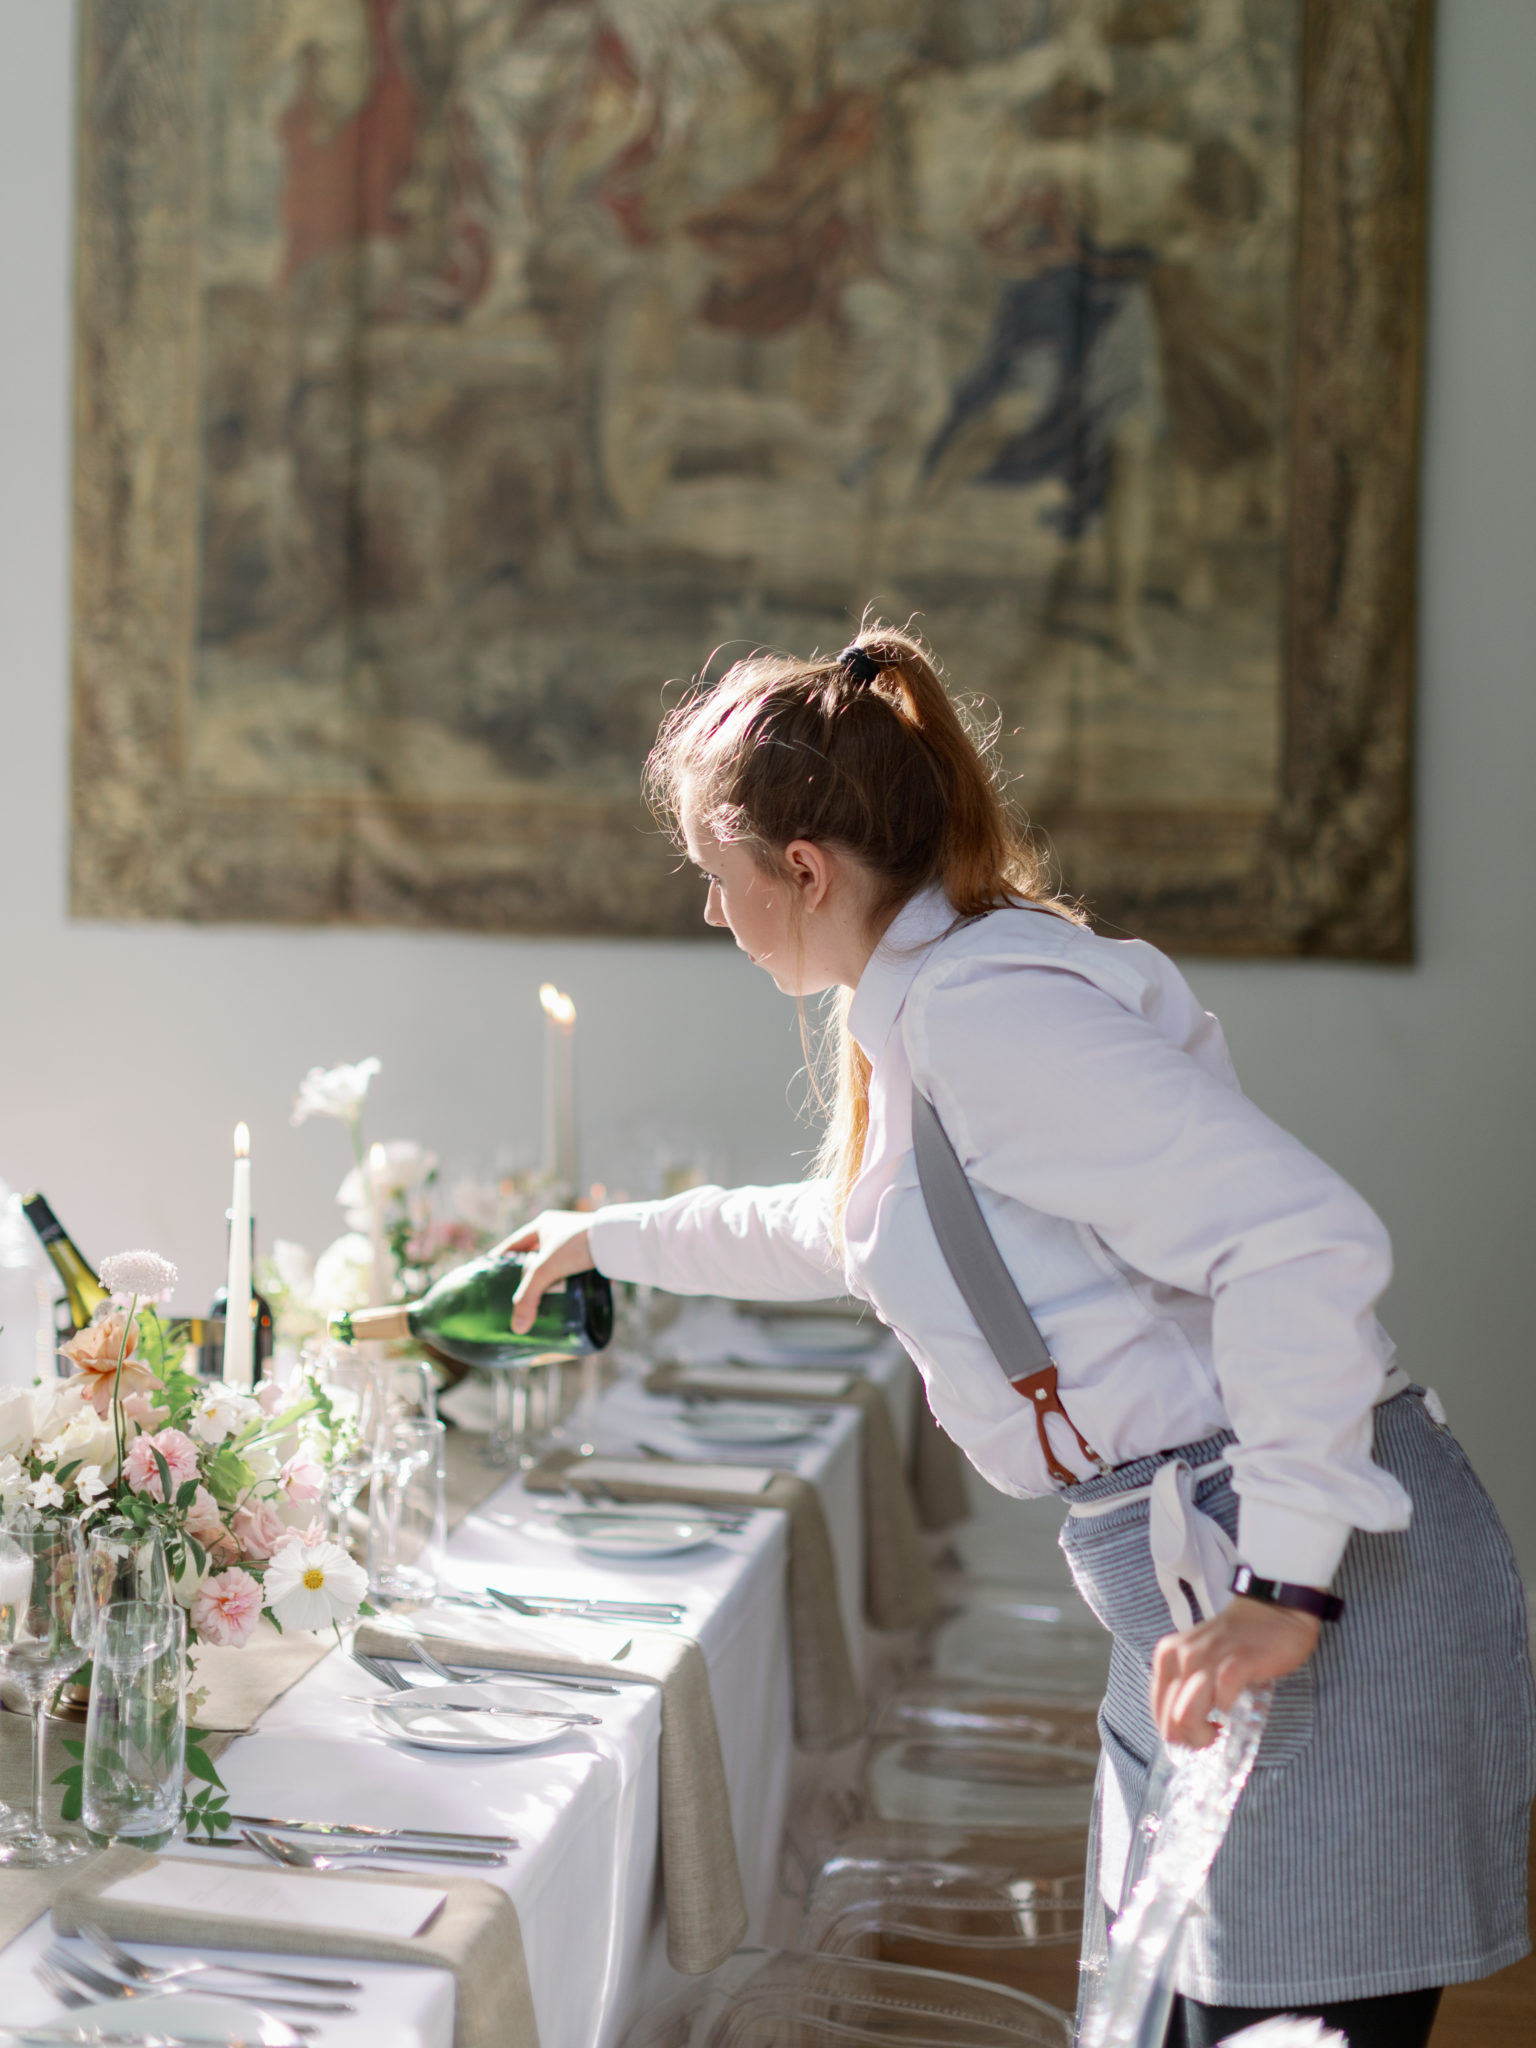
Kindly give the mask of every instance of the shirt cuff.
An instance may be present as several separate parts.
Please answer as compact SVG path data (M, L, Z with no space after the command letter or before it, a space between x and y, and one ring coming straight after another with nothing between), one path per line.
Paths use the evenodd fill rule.
M587 1228L590 1249L596 1269L612 1280L656 1285L655 1258L648 1256L642 1224L643 1213L654 1208L654 1203L609 1204L593 1214Z
M1245 1499L1239 1504L1238 1559L1250 1567L1256 1577L1327 1590L1338 1568L1353 1528L1351 1524L1328 1515Z

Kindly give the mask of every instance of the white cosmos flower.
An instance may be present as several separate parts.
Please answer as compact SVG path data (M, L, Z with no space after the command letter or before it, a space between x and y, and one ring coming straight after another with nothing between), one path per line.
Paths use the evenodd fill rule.
M142 1300L168 1300L178 1281L178 1270L173 1264L152 1251L138 1250L112 1255L103 1261L99 1270L100 1284L111 1294L126 1299L136 1296Z
M271 1560L264 1579L264 1602L284 1631L322 1628L355 1615L367 1591L367 1572L333 1541L310 1545L293 1539L282 1546Z
M373 1077L381 1071L381 1061L371 1057L352 1065L342 1064L328 1070L317 1066L310 1069L301 1082L293 1107L291 1122L296 1126L317 1115L350 1121L356 1118Z

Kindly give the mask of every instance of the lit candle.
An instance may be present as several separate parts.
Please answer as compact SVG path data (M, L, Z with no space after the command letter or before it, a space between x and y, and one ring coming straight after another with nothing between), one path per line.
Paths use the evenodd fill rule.
M545 1049L545 1094L544 1171L553 1183L557 1199L574 1200L578 1186L576 1144L574 1069L574 1035L576 1012L573 1000L550 984L543 984L538 994L546 1016Z
M254 1379L254 1329L251 1287L251 1187L250 1142L248 1126L241 1121L234 1133L235 1156L230 1215L223 1378L227 1384L249 1390Z
M384 1225L384 1212L388 1159L385 1146L375 1143L370 1149L368 1159L370 1234L372 1250L370 1292L371 1303L375 1306L388 1306L393 1299L393 1274Z

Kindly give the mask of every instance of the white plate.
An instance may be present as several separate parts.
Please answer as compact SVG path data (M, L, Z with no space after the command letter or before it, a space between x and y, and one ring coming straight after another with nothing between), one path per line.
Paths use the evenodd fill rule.
M877 1323L855 1324L832 1318L787 1318L759 1324L767 1343L783 1354L808 1358L833 1358L856 1357L873 1349L885 1334L884 1326Z
M713 1541L718 1531L708 1522L644 1514L632 1518L619 1511L609 1515L591 1511L574 1511L556 1516L554 1525L578 1547L595 1555L616 1558L649 1558L680 1554Z
M515 1752L533 1748L565 1735L574 1726L571 1696L513 1682L489 1681L482 1683L414 1687L410 1695L401 1694L373 1704L371 1712L375 1725L387 1734L417 1747L461 1753ZM454 1702L488 1708L500 1705L540 1710L538 1718L490 1712L465 1712L447 1705Z
M149 1995L128 2001L108 2000L71 2009L56 2020L38 2023L48 2027L78 2027L81 2031L163 2033L190 2042L227 2043L237 2041L264 2041L277 2048L300 2039L290 2025L252 2003L229 1997L187 1993L172 1995Z
M815 1426L804 1412L748 1403L732 1404L719 1403L688 1411L679 1417L679 1426L703 1442L715 1444L780 1444L801 1441L815 1433Z

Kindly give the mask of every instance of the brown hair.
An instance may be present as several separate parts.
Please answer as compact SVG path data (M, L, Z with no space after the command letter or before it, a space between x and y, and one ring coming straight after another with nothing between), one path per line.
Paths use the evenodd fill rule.
M1025 897L1079 921L1080 912L1051 893L1043 859L1004 802L987 735L952 700L930 651L916 635L869 621L838 656L805 660L761 652L737 663L713 686L698 684L664 722L645 771L650 803L680 840L683 794L718 841L747 844L767 873L784 875L783 848L798 839L831 846L859 861L875 880L871 926L880 934L912 895L940 884L961 922ZM860 1167L868 1119L869 1062L845 1027L849 996L845 990L829 1034L834 1093L817 1167L833 1182L837 1218Z

